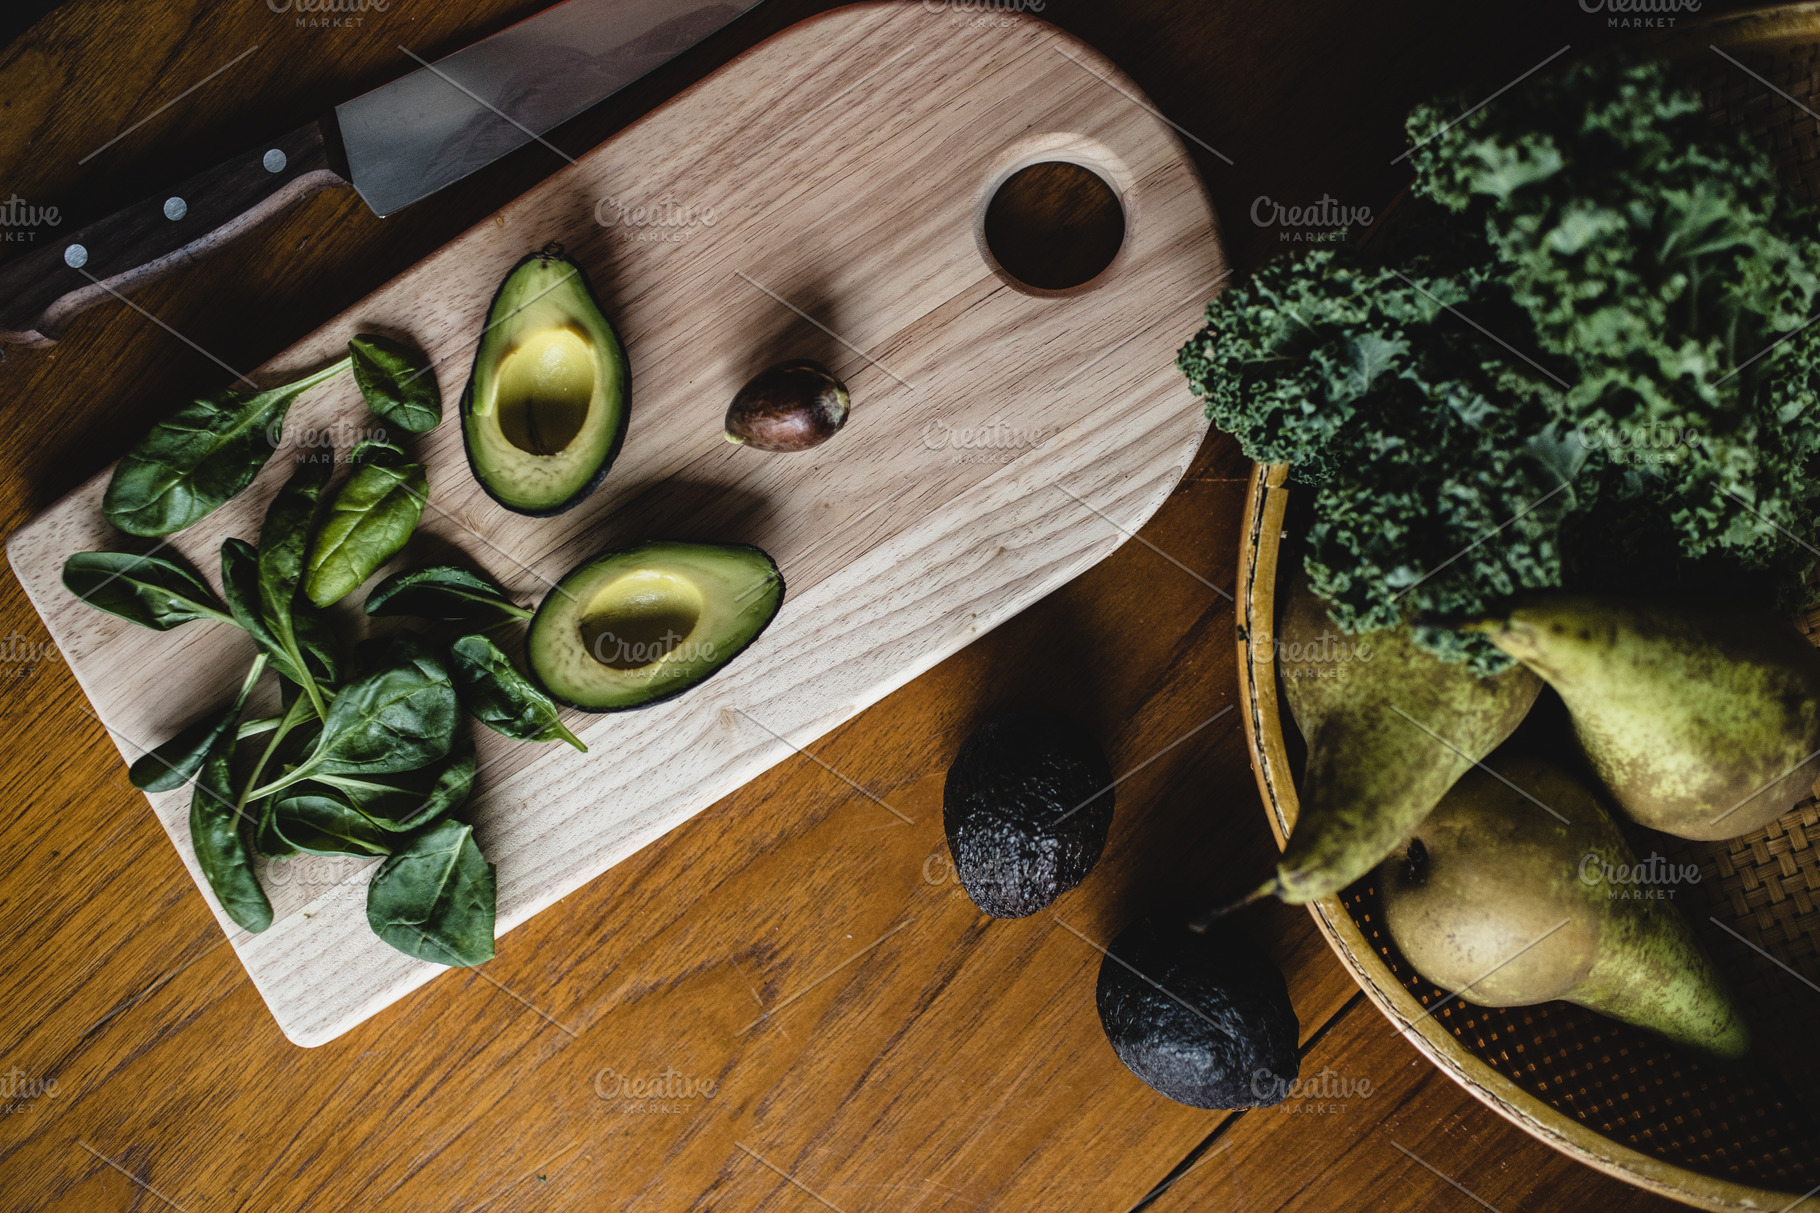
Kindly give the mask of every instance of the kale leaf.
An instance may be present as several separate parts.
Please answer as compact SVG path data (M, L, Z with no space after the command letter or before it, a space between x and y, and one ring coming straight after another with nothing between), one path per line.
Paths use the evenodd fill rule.
M1488 673L1509 663L1480 637L1453 628L1526 591L1556 588L1665 593L1719 588L1787 609L1801 604L1817 510L1820 408L1820 224L1781 189L1773 163L1742 134L1713 125L1695 94L1675 87L1664 65L1597 59L1536 79L1458 120L1467 103L1450 99L1418 107L1408 121L1416 178L1409 195L1363 246L1327 246L1271 263L1209 304L1205 325L1177 358L1209 417L1262 463L1285 463L1314 494L1307 558L1313 589L1332 600L1335 622L1355 633L1413 619L1425 647Z

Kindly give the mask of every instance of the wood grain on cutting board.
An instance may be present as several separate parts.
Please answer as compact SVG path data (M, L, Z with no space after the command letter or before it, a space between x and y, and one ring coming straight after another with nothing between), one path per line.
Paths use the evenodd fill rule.
M919 20L915 6L865 5L817 17L765 43L593 151L260 369L262 382L331 360L354 331L395 331L429 351L451 415L493 289L515 260L554 239L583 265L625 341L633 369L632 426L616 468L586 504L556 519L523 519L493 505L469 476L452 416L418 448L430 465L431 508L402 565L463 553L529 603L582 557L647 536L755 542L776 557L791 587L780 616L758 644L691 695L636 713L569 719L593 753L521 744L478 731L482 781L468 812L499 875L499 930L506 931L1102 559L1157 508L1185 471L1204 431L1172 367L1174 305L1209 295L1225 270L1208 201L1176 137L1107 60L1043 23L938 23ZM70 552L120 546L98 512L104 474L15 534L8 549L14 569L121 752L132 759L229 694L251 646L223 624L155 634L89 609L62 590L57 574ZM285 1034L303 1045L327 1041L443 970L392 951L365 926L366 861L296 858L267 866L275 925L250 937L217 915ZM1116 261L1095 281L1068 293L1028 292L992 268L978 229L993 188L1018 167L1044 159L1070 159L1100 171L1121 194L1128 234ZM810 453L772 457L724 443L719 418L737 386L767 363L804 355L826 361L852 388L854 417L838 439ZM253 489L171 544L213 577L221 539L252 534L283 469L270 466ZM348 436L373 423L345 376L295 406L286 430ZM185 791L149 797L193 876Z

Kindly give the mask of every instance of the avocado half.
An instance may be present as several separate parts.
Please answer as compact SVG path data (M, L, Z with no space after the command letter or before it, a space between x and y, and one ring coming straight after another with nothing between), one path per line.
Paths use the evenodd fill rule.
M553 245L522 259L507 274L492 300L461 405L464 444L472 472L485 491L504 508L532 516L550 516L579 504L602 480L622 446L629 421L630 371L622 344L599 306L583 269Z
M530 626L526 649L531 671L552 698L578 709L604 712L643 707L683 693L721 669L762 633L781 607L786 587L773 559L754 546L655 541L598 555L573 569L546 596Z

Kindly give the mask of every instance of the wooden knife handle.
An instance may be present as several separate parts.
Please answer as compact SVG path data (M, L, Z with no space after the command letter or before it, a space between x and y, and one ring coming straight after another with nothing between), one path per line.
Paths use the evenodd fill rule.
M74 314L98 302L123 294L169 271L207 255L320 189L346 187L350 184L333 166L323 122L315 122L195 175L170 190L134 204L0 265L0 341L38 346L52 344Z

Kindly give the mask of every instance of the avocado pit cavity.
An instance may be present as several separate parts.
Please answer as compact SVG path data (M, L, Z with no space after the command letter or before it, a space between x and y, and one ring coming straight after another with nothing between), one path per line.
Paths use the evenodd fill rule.
M537 456L552 456L564 450L578 435L586 419L595 384L593 357L583 337L567 328L537 332L503 359L499 375L499 422L502 433L516 448Z
M579 628L584 649L596 661L614 670L634 670L657 663L684 643L694 631L703 610L701 591L683 579L660 571L648 570L630 574L598 590L581 617Z

